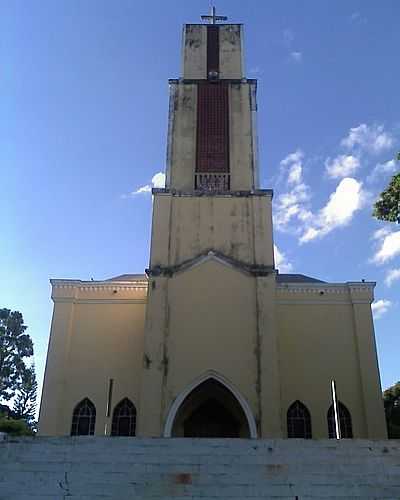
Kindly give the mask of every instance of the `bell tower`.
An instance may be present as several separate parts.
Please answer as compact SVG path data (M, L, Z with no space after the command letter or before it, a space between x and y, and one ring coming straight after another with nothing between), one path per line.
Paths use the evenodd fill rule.
M224 192L244 190L253 190L258 188L258 171L256 117L256 81L244 78L242 46L243 38L243 26L239 24L210 25L199 25L187 24L183 30L183 58L182 78L170 80L170 104L167 161L167 188L178 190ZM215 20L218 16L207 16Z
M221 16L215 16L215 10L211 16L202 16L205 21L210 20L212 24L188 24L183 27L182 78L169 80L170 94L168 125L166 178L166 189L154 189L152 241L150 260L150 274L157 268L165 268L178 265L207 251L215 251L240 262L244 265L273 267L273 255L271 210L272 190L259 190L257 130L256 125L257 104L256 99L257 80L245 78L243 64L243 26L239 24L215 24L219 20L226 20Z
M144 361L139 425L141 435L162 435L170 405L185 381L174 378L185 372L185 354L179 350L192 338L185 352L196 359L197 342L204 354L198 356L198 367L188 367L186 385L209 370L219 371L219 359L226 358L226 353L217 353L214 341L218 339L218 349L237 337L237 345L244 345L228 359L235 365L239 357L249 379L247 385L260 426L262 417L262 390L269 390L268 401L279 401L275 378L261 388L261 360L260 334L263 322L268 315L270 335L266 374L272 372L277 361L274 328L273 296L275 283L271 212L272 190L259 189L257 130L256 125L257 103L256 99L257 81L245 78L243 59L243 26L239 24L225 24L226 18L215 14L215 8L210 15L201 17L208 24L187 24L183 26L182 76L168 81L170 87L165 188L153 190L153 211L150 260L148 269L149 287L146 315ZM269 426L279 425L277 414L268 418ZM227 368L225 375L232 381L236 376ZM236 321L231 309L235 309L241 320ZM278 411L278 402L270 412ZM213 294L206 291L207 287L213 288Z

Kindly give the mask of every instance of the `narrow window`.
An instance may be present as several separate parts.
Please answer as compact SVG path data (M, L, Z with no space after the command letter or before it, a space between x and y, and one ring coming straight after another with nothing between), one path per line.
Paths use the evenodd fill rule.
M300 438L311 439L312 435L311 424L311 417L309 412L307 408L304 404L299 401L295 401L289 408L287 412L287 426L288 438Z
M115 408L113 414L111 436L135 436L136 430L136 409L134 405L128 398L124 398Z
M345 438L349 439L353 438L352 423L351 415L349 411L346 406L342 403L338 401L338 408L340 428L340 434L341 438ZM332 404L329 409L327 414L328 430L329 438L336 438L335 427L335 422L334 409Z
M96 413L96 409L93 403L87 398L84 398L81 402L77 404L73 412L71 431L71 435L93 435L95 428Z
M218 78L219 72L219 27L216 25L208 25L207 28L207 78Z

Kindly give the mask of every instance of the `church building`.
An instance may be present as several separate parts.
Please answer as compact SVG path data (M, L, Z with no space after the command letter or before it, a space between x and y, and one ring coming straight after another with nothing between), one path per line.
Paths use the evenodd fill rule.
M153 189L153 212L149 267L144 274L127 274L100 281L52 279L53 314L40 413L39 430L40 435L96 435L154 437L335 438L335 424L339 423L341 438L387 438L371 310L374 282L330 283L299 274L280 274L274 264L272 212L272 190L259 188L257 121L257 80L245 78L243 59L243 25L228 23L213 12L205 24L186 24L183 29L182 77L169 80L170 91L165 189ZM337 393L336 413L332 402L331 383L335 381Z

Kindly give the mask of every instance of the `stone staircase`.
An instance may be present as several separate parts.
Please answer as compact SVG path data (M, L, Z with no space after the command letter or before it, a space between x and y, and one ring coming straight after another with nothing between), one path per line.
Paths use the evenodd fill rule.
M330 440L159 439L90 437L32 438L8 438L0 440L0 500L50 500L145 499L149 498L169 500L250 499L377 499L400 500L400 441Z

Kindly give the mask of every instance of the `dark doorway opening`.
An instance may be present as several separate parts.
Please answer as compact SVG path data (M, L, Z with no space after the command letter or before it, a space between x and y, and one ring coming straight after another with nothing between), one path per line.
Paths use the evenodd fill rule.
M229 389L216 380L211 378L202 383L193 390L185 399L177 412L172 430L172 437L205 438L250 438L250 431L246 416L239 402Z

